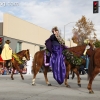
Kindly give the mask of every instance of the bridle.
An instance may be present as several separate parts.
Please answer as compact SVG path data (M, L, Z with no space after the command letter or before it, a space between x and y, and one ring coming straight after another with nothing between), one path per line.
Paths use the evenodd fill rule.
M29 50L28 52L28 50L24 50L24 51L18 54L17 54L20 59L21 59L21 61L24 56L28 61L30 59L28 55Z
M28 55L28 51L26 50L24 54L25 58L28 60L29 60Z

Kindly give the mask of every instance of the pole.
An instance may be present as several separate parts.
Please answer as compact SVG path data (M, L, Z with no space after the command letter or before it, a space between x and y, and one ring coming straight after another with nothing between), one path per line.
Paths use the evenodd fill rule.
M64 41L65 39L65 26L67 25L64 25Z
M65 39L65 28L68 24L73 23L77 23L75 22L70 22L65 25L64 26L64 41Z

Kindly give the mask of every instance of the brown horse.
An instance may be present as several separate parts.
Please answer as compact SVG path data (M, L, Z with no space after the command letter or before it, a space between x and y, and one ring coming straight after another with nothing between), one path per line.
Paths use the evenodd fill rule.
M89 82L87 88L89 91L89 93L92 93L90 94L94 93L92 89L92 83L97 74L100 72L100 48L97 48L93 50L93 46L91 45L90 44L90 49L87 50L87 54L90 58L90 61L88 71L88 76ZM78 47L70 48L72 51L76 51L81 54L82 53L83 53L85 46L76 46Z
M11 76L11 79L14 80L13 75L15 70L17 70L20 74L23 81L24 79L24 78L22 74L22 70L20 68L20 63L19 65L18 60L17 62L15 58L14 60L11 61L13 69ZM20 59L21 60L22 60L24 56L28 62L29 59L30 61L30 54L28 48L27 50L23 50L17 53L17 55Z
M90 49L87 50L87 54L90 58L90 62L88 70L88 74L89 82L87 87L89 91L89 93L94 93L92 89L92 83L97 74L100 72L100 48L93 50L93 48L90 44ZM44 56L43 58L44 54L44 51L38 51L40 52L36 52L34 56L33 66L32 66L33 68L34 77L33 75L32 85L36 84L35 83L35 80L36 76L42 65L44 65ZM68 49L71 51L75 54L79 56L79 58L82 54L83 56L83 53L86 47L86 45L81 45L83 46L78 46L70 48ZM45 68L44 73L45 79L47 84L50 85L51 85L48 80L47 76L47 72L49 67L43 67ZM70 69L72 66L71 67L69 63L66 68L67 72L65 80L65 85L68 86L67 81L67 77L69 73L68 73ZM78 73L76 68L73 69L77 72L78 74L80 73ZM80 78L79 79L80 81Z
M45 50L41 51L39 51L35 53L34 58L33 64L32 69L33 67L33 73L34 75L33 76L32 85L36 84L35 83L36 76L42 66L44 66L44 75L46 83L48 86L51 86L51 83L48 81L47 74L49 67L48 65L48 67L44 65L44 54ZM69 73L70 70L72 69L77 76L77 80L78 86L82 87L81 86L79 72L76 66L71 66L71 65L66 59L65 61L66 68L66 72L65 83L66 87L70 87L70 85L68 85L67 80ZM67 48L74 53L75 53L76 56L76 51L71 48ZM79 51L77 55L78 55L78 56L83 54L79 54ZM85 50L85 47L84 48Z
M15 70L17 70L20 74L23 81L24 79L24 78L22 74L22 70L20 69L20 65L16 59L14 58L15 59L11 60L11 63L13 70L11 74L11 79L14 80L13 75ZM18 56L21 61L24 56L28 62L29 59L30 61L30 54L28 48L27 50L23 50L17 53L17 57Z
M90 94L94 93L92 89L92 83L97 74L100 72L100 48L97 48L93 50L93 46L91 45L90 44L90 49L87 50L87 54L90 58L90 61L88 71L88 76L89 82L87 88L89 91L89 93L92 93ZM85 46L76 46L78 47L69 48L73 51L76 51L81 54L83 53Z

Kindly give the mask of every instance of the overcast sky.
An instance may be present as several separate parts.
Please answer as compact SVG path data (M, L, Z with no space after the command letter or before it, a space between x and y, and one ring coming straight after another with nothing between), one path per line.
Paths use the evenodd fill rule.
M96 14L93 14L93 0L0 0L0 22L3 22L3 13L9 13L15 16L20 18L37 25L51 31L52 27L56 26L60 29L62 33L62 37L64 37L64 25L66 25L65 29L66 39L70 39L72 36L72 30L75 25L75 21L76 22L83 16L81 15L85 15L87 19L89 19L94 23L96 31L97 37L99 40L100 38L100 13ZM100 10L100 7L99 8Z

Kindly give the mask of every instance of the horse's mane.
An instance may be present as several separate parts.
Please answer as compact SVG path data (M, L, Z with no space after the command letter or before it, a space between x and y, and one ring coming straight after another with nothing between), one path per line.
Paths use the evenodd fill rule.
M27 50L23 50L21 51L20 51L16 54L19 54Z

